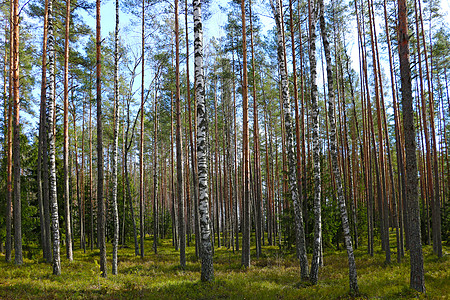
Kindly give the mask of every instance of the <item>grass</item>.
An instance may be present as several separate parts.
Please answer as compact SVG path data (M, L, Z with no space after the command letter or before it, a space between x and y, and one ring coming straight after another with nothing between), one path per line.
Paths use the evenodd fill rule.
M24 264L20 266L5 262L4 256L0 254L0 299L193 299L352 299L349 292L347 261L346 252L326 250L324 254L324 265L319 272L319 283L314 286L299 280L299 264L291 253L286 253L275 246L264 246L262 258L256 259L252 250L252 266L247 270L240 268L240 252L234 253L224 247L215 250L214 260L215 280L212 284L200 282L200 263L196 260L194 247L187 247L187 265L185 271L179 268L179 253L174 250L170 240L161 240L157 255L151 251L151 239L146 240L146 258L134 257L134 248L119 249L119 275L113 276L109 265L108 278L101 278L97 251L83 253L79 248L74 251L74 261L70 263L62 256L62 276L53 276L51 265L43 263L41 259L24 259ZM400 264L396 263L384 264L384 252L377 251L373 257L367 255L364 247L355 251L360 293L356 299L396 299L403 298L450 299L450 270L449 247L444 247L444 258L437 259L429 245L424 250L426 287L428 292L424 295L409 289L409 257L405 257ZM108 245L108 259L111 259L111 245Z

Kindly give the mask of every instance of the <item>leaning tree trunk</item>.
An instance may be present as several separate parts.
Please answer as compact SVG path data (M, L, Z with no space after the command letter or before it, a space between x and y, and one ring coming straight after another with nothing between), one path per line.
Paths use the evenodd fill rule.
M73 261L72 241L71 232L70 198L69 181L69 157L68 124L68 89L69 49L69 40L70 18L70 0L66 0L66 18L65 33L64 68L64 135L64 156L64 195L65 201L64 205L65 209L66 241L66 255L69 261Z
M112 198L113 220L114 234L113 238L112 269L112 274L117 276L118 272L118 266L117 257L119 238L119 221L117 201L117 193L118 181L117 177L118 169L118 145L119 123L118 116L119 118L119 104L118 106L119 98L118 72L119 54L118 56L119 33L119 0L116 0L116 21L115 34L114 57L114 129L113 148L112 177Z
M102 277L107 277L106 254L105 231L106 216L105 209L105 202L103 196L103 182L104 176L103 163L103 141L102 137L103 133L102 126L102 112L101 81L101 29L100 0L96 0L96 62L97 68L96 67L97 104L97 156L98 154L97 165L98 180L97 187L97 211L98 219L97 217L98 227L98 243L100 251L100 268Z
M276 7L273 6L273 2L271 2L277 27L278 45L278 62L281 78L282 99L284 114L284 120L287 142L288 163L289 167L288 172L289 190L294 204L296 241L297 252L300 260L301 274L301 279L305 281L308 277L308 262L306 252L305 233L303 223L303 216L299 197L296 172L297 170L297 162L294 150L291 109L286 63L283 44L284 44L282 30L282 9L281 0L276 0Z
M407 7L406 0L398 0L398 13L399 21L398 25L400 69L403 113L403 119L406 159L405 165L407 178L406 195L406 200L408 212L409 230L410 262L411 266L410 279L410 287L420 292L425 292L423 257L421 240L420 221L420 213L418 197L417 160L416 155L416 136L414 118L413 102L411 80L411 73L409 55L409 41L407 17Z
M43 256L46 261L49 262L49 253L51 253L50 246L49 248L47 242L50 238L50 234L47 230L46 224L45 203L43 190L44 188L42 180L42 169L43 151L48 149L43 148L45 131L45 125L46 95L45 97L46 89L47 53L48 13L48 0L45 0L44 13L44 22L43 45L41 83L40 121L39 126L38 156L37 167L37 176L38 192L37 194L38 198L40 219L41 233L41 244L43 251Z
M49 193L51 209L51 213L53 245L53 275L61 275L59 230L59 223L58 206L56 184L56 169L55 146L54 119L53 119L55 107L55 59L53 19L52 10L53 12L53 0L50 0L48 8L48 32L49 74L49 84L48 89L49 91L47 108L48 106L47 119L48 142L49 146L48 153L50 166L49 169Z
M254 39L253 27L252 14L252 5L251 0L249 4L250 20L251 42L252 64L252 88L254 123L253 127L254 133L254 151L255 189L255 204L256 216L255 220L256 238L256 250L257 258L259 258L261 254L261 244L263 241L263 227L261 226L262 220L262 211L261 207L262 203L262 180L260 158L259 124L258 121L258 108L256 90L256 71L255 62Z
M323 0L319 0L320 18L320 24L323 43L327 66L328 101L328 112L330 127L330 146L333 172L335 177L337 188L339 206L344 234L345 243L347 251L349 267L349 276L351 293L356 294L358 293L357 275L351 235L345 200L338 159L336 136L335 101L333 75L329 42L327 37L327 33L324 12L324 7ZM354 201L351 198L350 201Z
M208 201L208 179L206 134L207 120L206 113L204 80L203 59L203 35L201 9L201 0L193 0L194 24L194 41L195 63L196 90L197 100L198 130L197 137L198 143L197 147L198 163L199 187L199 203L200 225L200 239L201 243L200 250L200 254L202 262L201 273L201 281L212 281L214 278L214 273L212 255L212 248L210 228L209 206Z

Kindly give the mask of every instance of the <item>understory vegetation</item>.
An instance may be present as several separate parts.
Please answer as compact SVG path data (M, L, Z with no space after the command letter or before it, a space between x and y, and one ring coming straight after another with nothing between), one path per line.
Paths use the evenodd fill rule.
M299 265L294 252L274 246L263 246L262 257L253 260L249 269L242 268L240 251L234 253L225 247L214 250L215 281L211 283L200 282L200 261L195 258L195 246L186 247L187 259L186 270L181 270L179 266L179 252L172 247L172 240L166 239L159 242L158 254L150 253L143 259L135 256L133 247L119 249L119 275L101 278L97 251L84 251L74 248L74 261L70 263L67 259L62 258L62 267L65 271L59 276L51 275L52 266L43 262L37 249L31 248L24 251L24 264L20 266L8 264L0 254L0 299L205 299L350 299L348 284L348 265L345 251L324 250L324 264L319 273L319 282L314 286L300 280ZM444 299L449 298L450 284L450 262L449 257L450 247L443 245L445 255L439 260L433 253L431 246L424 246L424 258L426 294L421 294L409 288L409 258L407 254L400 264L394 262L390 264L384 264L384 251L375 251L373 258L367 254L367 247L361 247L355 251L360 293L355 299L395 299L399 298ZM151 249L152 238L147 237L145 242L147 249ZM108 243L107 254L111 255L112 247ZM251 248L253 258L255 249Z

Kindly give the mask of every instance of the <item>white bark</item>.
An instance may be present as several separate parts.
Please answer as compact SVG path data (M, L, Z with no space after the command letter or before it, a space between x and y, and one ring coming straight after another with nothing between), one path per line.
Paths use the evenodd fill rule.
M205 99L203 60L203 36L201 10L201 0L193 0L194 24L194 42L196 90L197 100L197 111L198 121L197 144L199 191L200 236L200 254L202 262L201 273L201 281L212 281L214 277L212 254L212 249L208 197L208 181L207 152L206 129L207 125Z
M297 163L294 150L292 123L291 106L286 66L284 42L282 30L282 9L280 0L276 0L276 8L271 2L274 13L277 27L278 45L278 63L281 77L282 99L287 145L288 159L289 169L288 173L289 189L294 205L296 236L296 242L297 252L299 256L301 269L301 276L302 280L308 279L308 262L306 252L305 235L303 223L303 216L299 197L296 172L297 170Z
M320 24L323 43L327 66L328 96L328 113L330 125L330 146L333 172L335 177L337 188L339 206L344 234L345 243L347 251L349 267L349 271L350 289L352 293L358 293L357 274L350 230L342 183L341 176L338 163L336 135L335 105L335 101L333 77L330 48L326 32L326 25L324 15L324 7L323 0L319 0L320 18Z
M117 270L118 266L117 259L118 246L119 238L119 222L117 200L117 192L118 182L117 178L118 158L118 140L119 122L118 118L119 114L119 108L118 104L119 96L118 73L118 68L119 58L118 53L119 35L119 0L116 0L116 16L115 39L114 60L115 58L114 73L114 133L113 146L112 179L112 200L113 218L114 234L113 238L112 269L112 274L116 276L118 272Z
M49 84L48 88L49 92L48 97L48 105L47 120L48 140L49 148L48 153L50 166L49 169L49 193L51 209L51 227L53 243L53 275L61 275L60 253L59 220L56 181L56 170L55 147L54 122L53 115L54 117L55 103L55 56L54 41L53 16L52 14L53 0L50 0L48 8L48 51L49 57L48 61L49 65Z
M314 231L313 254L311 265L310 278L312 284L316 284L318 279L318 270L320 265L322 232L321 213L321 180L320 157L319 128L319 124L318 119L319 113L316 76L316 42L315 44L316 36L316 22L317 18L316 5L312 4L312 13L310 27L310 57L311 79L311 101L312 123L313 162L314 166L313 168L314 184L314 213L315 217L314 226Z

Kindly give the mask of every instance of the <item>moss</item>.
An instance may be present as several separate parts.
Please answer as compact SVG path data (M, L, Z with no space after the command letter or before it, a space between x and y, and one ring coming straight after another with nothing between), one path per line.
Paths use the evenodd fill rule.
M329 250L324 255L324 267L319 270L319 283L313 286L306 282L301 282L299 266L293 253L289 253L272 246L263 247L263 256L257 260L252 251L252 264L250 269L241 269L240 264L240 252L235 253L224 247L215 250L214 260L215 272L215 281L211 283L200 282L200 262L195 259L195 247L187 247L188 260L185 271L179 268L179 253L172 248L170 240L162 240L156 256L151 250L152 242L150 238L146 242L146 255L144 259L134 256L134 249L126 248L119 249L119 274L114 277L108 269L109 278L101 278L98 262L98 251L84 253L75 248L73 262L69 262L62 256L62 276L52 276L52 266L35 260L25 260L23 266L16 266L5 262L4 257L0 254L0 299L131 299L135 298L154 299L315 299L365 299L370 298L390 299L425 298L436 299L448 297L450 289L450 270L449 247L444 247L445 256L439 260L432 253L432 247L424 247L427 294L422 296L409 288L409 257L407 256L399 263L384 264L384 253L378 250L373 257L367 255L364 246L355 251L358 273L360 295L349 295L347 260L345 251ZM108 258L111 258L111 245L108 245Z

